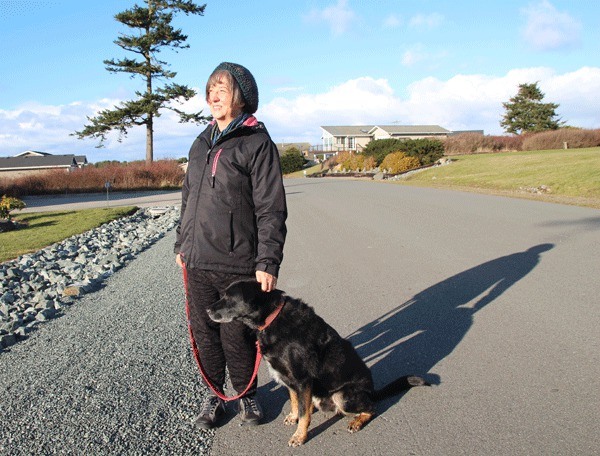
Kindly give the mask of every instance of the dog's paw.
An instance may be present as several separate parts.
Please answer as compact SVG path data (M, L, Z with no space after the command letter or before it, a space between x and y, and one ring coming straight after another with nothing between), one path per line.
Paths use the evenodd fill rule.
M300 446L305 443L307 439L307 435L296 432L291 438L287 444L291 447L296 447Z
M296 425L298 422L298 416L296 416L291 413L287 415L284 420L284 424L289 426L290 425Z
M369 413L360 413L349 423L347 428L348 432L353 433L360 431L364 427L366 423L372 419L373 414Z
M359 431L362 429L362 425L361 423L357 423L354 419L353 421L349 423L347 429L349 433L354 433Z

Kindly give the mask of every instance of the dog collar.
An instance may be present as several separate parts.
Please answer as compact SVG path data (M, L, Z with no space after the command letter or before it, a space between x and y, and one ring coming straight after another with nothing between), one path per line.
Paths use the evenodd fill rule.
M265 330L277 317L281 311L285 303L285 301L281 301L281 302L275 309L272 313L268 315L263 325L259 326L258 325L258 330L261 331Z

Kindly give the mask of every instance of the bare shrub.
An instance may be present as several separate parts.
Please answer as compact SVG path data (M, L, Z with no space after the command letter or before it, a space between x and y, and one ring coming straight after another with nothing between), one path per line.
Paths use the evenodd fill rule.
M493 141L492 148L492 152L503 152L518 151L522 150L522 146L523 138L519 136L514 136L510 135L506 136L502 135L500 136L489 136L490 140Z
M567 148L578 148L595 147L600 146L600 129L561 128L561 129L542 132L525 136L523 143L523 150L536 150L563 149L566 143Z
M13 179L0 179L0 193L20 197L18 196L64 193L76 193L99 192L105 190L105 184L109 182L112 190L123 191L180 188L185 174L176 160L158 160L149 165L142 161L123 164L113 163L99 167L89 166L69 172L61 170L55 170Z
M326 160L326 164L330 167L332 168L339 164L338 158L340 155L346 153L342 151L343 152L338 152L337 154L330 157Z
M523 138L519 136L496 136L484 135L476 133L464 133L448 137L445 141L445 155L464 155L480 153L489 153L521 150Z
M563 149L566 143L568 148L600 147L600 129L560 128L562 129L520 135L486 136L475 133L466 133L448 137L445 141L445 155L459 155L527 150Z

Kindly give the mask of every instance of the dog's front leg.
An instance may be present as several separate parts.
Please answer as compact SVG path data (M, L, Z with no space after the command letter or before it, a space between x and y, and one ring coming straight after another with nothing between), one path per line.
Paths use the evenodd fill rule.
M284 420L284 425L294 425L298 423L298 394L292 389L288 387L290 398L291 410Z
M294 434L289 441L288 444L293 447L299 446L306 442L308 435L308 428L310 424L313 409L312 396L312 390L310 386L305 387L297 394L298 414L298 426Z

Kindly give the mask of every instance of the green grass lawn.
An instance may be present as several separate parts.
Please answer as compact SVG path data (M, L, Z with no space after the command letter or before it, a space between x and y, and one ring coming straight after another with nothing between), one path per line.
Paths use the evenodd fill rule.
M521 197L528 197L550 201L600 208L600 148L586 148L588 149L554 150L470 155L451 157L454 161L449 165L438 167L413 174L401 182L408 184L493 193ZM549 189L547 193L535 194L531 190L544 186Z
M306 171L306 175L310 175L322 171L321 166L320 164L317 164L303 170L297 171L293 173L288 174L284 177L289 178L298 178L305 177L305 173Z
M90 209L74 211L64 211L18 214L13 214L13 219L19 222L27 224L27 227L13 231L0 233L0 263L15 258L23 254L36 251L52 244L63 240L73 235L82 233L108 222L136 212L137 207L127 207Z

